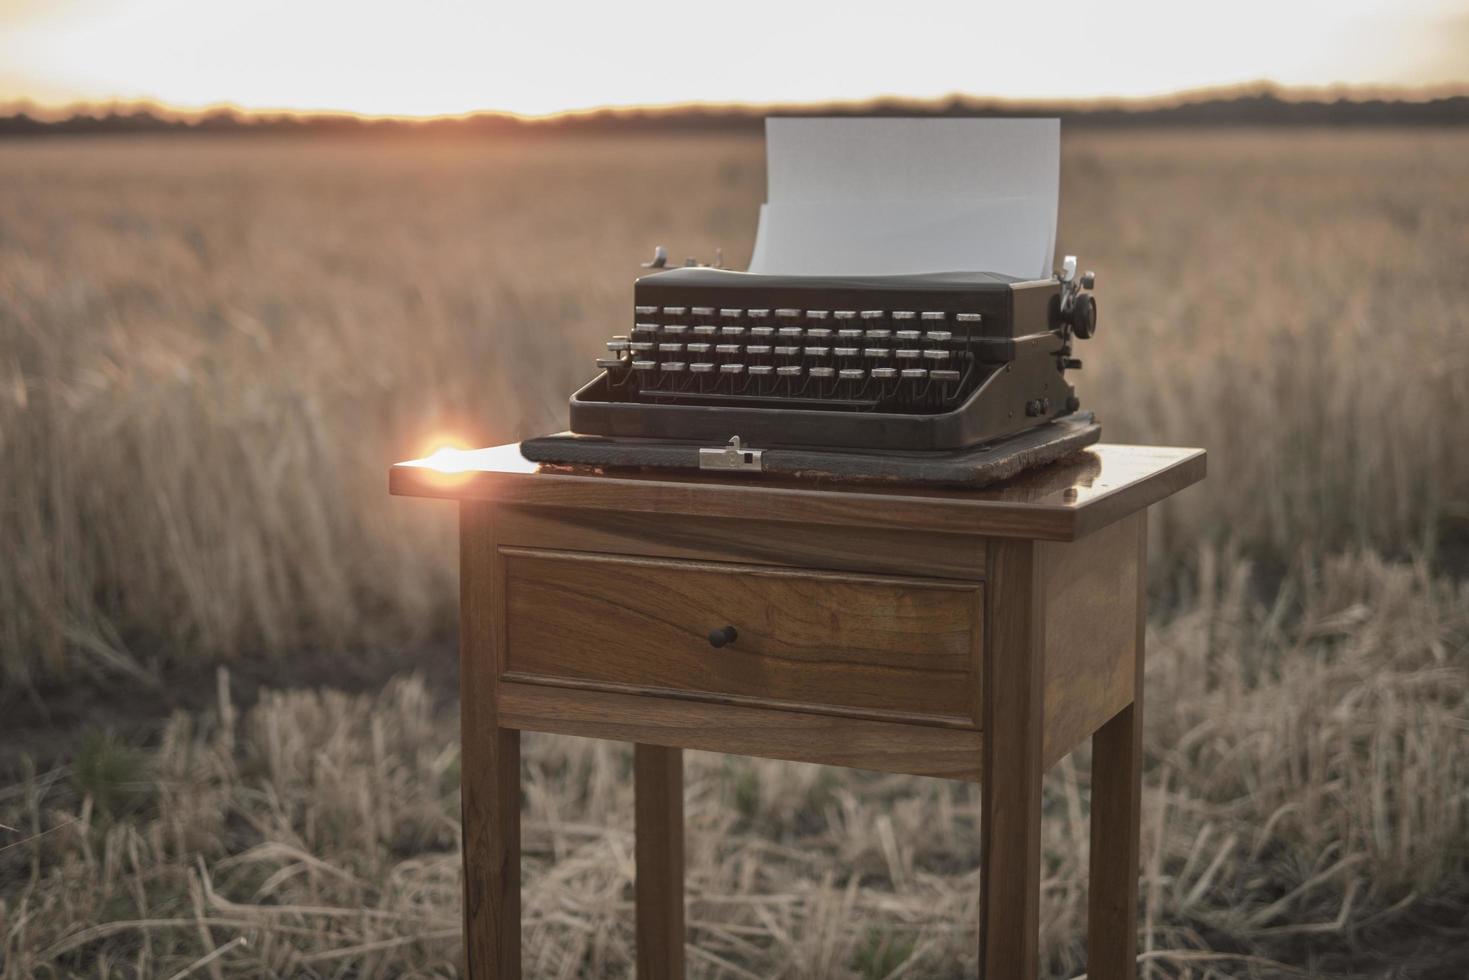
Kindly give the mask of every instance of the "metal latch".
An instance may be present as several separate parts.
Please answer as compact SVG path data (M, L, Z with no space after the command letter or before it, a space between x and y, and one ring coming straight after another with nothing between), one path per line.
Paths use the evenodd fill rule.
M699 448L699 469L704 470L761 472L763 468L762 457L762 450L742 447L740 437L735 435L724 448Z

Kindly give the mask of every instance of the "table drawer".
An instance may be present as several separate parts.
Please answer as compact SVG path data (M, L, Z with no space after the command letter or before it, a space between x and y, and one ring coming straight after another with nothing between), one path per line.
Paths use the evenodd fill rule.
M499 551L503 612L502 672L507 679L667 694L680 697L977 727L980 695L983 583L790 569L748 565L626 557L502 546ZM735 628L735 640L714 648L708 634L727 625Z

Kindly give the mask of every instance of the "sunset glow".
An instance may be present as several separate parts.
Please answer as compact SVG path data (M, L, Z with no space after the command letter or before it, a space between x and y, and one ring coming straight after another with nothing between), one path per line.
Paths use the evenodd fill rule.
M1469 11L1445 0L1281 4L1256 0L1220 6L1161 2L1016 4L949 2L795 4L773 0L671 7L621 3L362 3L351 0L264 0L248 4L162 0L0 0L0 101L55 106L71 102L145 99L184 109L229 104L255 109L328 110L419 116L497 109L537 115L588 107L703 102L807 102L895 95L923 98L958 93L1013 99L1140 97L1268 80L1287 86L1449 86L1469 81Z

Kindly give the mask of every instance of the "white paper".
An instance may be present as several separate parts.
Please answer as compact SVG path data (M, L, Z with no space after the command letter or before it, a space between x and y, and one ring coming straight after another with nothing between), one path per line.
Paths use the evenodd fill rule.
M767 120L768 201L762 208L750 272L801 275L872 275L948 271L991 271L1027 278L1047 278L1052 272L1059 187L1059 121L1054 119L780 119Z

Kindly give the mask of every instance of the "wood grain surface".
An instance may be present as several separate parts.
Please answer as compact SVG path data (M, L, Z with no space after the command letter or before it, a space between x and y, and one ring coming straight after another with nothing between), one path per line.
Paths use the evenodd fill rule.
M635 884L637 980L684 980L684 964L685 922L683 786L682 749L637 743L634 749L636 879Z
M1139 614L1137 595L1147 587L1136 544L1140 525L1145 522L1146 512L1129 516L1074 543L1044 542L1037 546L1042 563L1042 597L1045 604L1045 713L1043 767L1048 769L1132 701Z
M1132 702L1093 736L1091 830L1088 929L1088 977L1092 980L1133 980L1136 974L1138 881L1140 845L1144 648L1146 620L1146 589L1141 587L1133 598L1137 612ZM1141 582L1146 583L1147 531L1145 516L1140 514L1132 533Z
M525 459L514 444L394 465L388 476L391 493L621 512L964 533L1052 540L1073 540L1147 506L1203 478L1206 454L1200 449L1097 445L1055 464L1035 468L997 487L968 490L874 487L824 480L701 474L697 472L564 470L545 469Z
M490 593L495 565L492 505L467 500L461 504L461 766L466 974L472 980L516 980L521 976L520 833L519 731L503 722L496 711L495 609L482 598Z
M1043 696L1045 625L1041 593L1044 583L1038 547L1034 541L998 541L991 552L990 578L993 598L987 666L984 724L985 736L984 780L982 785L980 943L981 977L1011 980L1035 980L1038 972Z
M907 724L619 693L559 688L506 681L498 685L500 723L520 729L635 742L907 774L976 781L980 778L982 738L978 731Z
M770 521L544 507L506 506L497 509L497 540L503 545L635 556L656 557L974 580L984 576L986 539L978 535L910 531L882 528L795 524Z
M875 717L890 715L978 725L983 627L983 584L685 561L674 561L501 547L505 603L504 677L515 680L571 680L608 689L627 688L777 706L805 707ZM731 625L737 638L719 649L712 646L708 634Z

